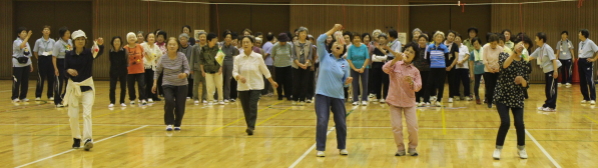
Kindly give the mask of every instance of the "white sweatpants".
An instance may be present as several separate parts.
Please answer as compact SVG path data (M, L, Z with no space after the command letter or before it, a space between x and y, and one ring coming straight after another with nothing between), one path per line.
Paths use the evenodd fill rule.
M222 101L223 99L223 76L222 74L214 73L215 74L206 73L205 80L206 80L207 92L207 97L208 101L213 101L214 97L214 91L216 88L218 96L218 101Z
M91 117L92 107L94 103L94 93L91 89L90 91L82 92L80 97L72 96L76 98L71 99L68 103L68 111L70 126L73 138L82 139L83 141L87 139L92 139L92 119ZM79 103L81 103L83 110L83 139L81 136L81 132L79 126Z

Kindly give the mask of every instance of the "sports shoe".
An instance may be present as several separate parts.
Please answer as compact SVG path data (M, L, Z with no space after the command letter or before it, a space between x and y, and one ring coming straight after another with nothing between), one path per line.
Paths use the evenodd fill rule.
M236 99L231 99L228 101L232 102L236 102Z
M439 107L443 106L442 105L440 102L436 101L434 104L434 106Z
M153 103L155 101L151 98L150 98L146 101L149 103Z
M462 99L458 96L456 96L453 98L454 101L458 101Z
M305 104L305 102L304 101L300 101L299 104L300 106L304 106Z
M408 150L408 154L411 156L418 156L418 153L415 148L411 148Z
M163 99L161 99L157 97L156 97L152 99L154 100L152 101L161 101Z
M108 107L110 108L113 108L114 106L114 104L112 103L111 104L110 103Z
M570 88L572 86L571 83L567 83L565 84L566 88Z
M359 102L356 101L351 104L355 106L359 105Z
M29 102L29 99L25 98L20 100L23 102Z
M254 131L253 129L249 128L248 129L247 127L246 132L248 135L253 135Z
M480 99L476 99L476 104L479 104L477 105L482 104L481 100Z
M36 96L35 101L41 101L41 97L37 97Z
M317 151L316 156L319 157L325 157L325 155L324 151Z
M556 109L550 108L548 108L548 107L543 110L546 112L556 112Z
M214 103L211 102L207 103L208 106L212 106L213 104Z
M121 107L125 107L128 106L124 103L121 103L120 105Z
M229 100L225 99L224 100L225 103L229 103Z
M219 101L218 104L221 105L225 105L225 102L223 101Z
M347 155L350 153L345 149L341 149L339 152L340 155Z
M17 103L21 101L18 99L13 99L12 101L13 103Z
M425 105L425 103L423 102L417 103L417 106L420 107L424 107Z
M595 99L594 101L593 99L591 102L590 100L590 105L595 105L596 103Z
M52 97L50 97L49 100L52 101L55 99Z
M385 103L386 102L385 99L380 99L379 103L380 102L381 103Z
M582 99L581 104L585 104L589 102L585 100L584 100L583 101Z
M297 101L292 101L292 105L296 105L297 103Z
M557 87L562 87L562 84L560 83L556 84L559 86Z
M466 97L465 98L466 101L470 101L474 99L473 98L468 96Z
M174 127L175 132L176 131L180 131L182 129L179 127Z
M80 141L82 140L75 138L73 138L74 144L73 142L72 148L75 149L79 149L80 147Z
M190 97L186 97L187 100L190 100L192 98Z
M518 153L521 159L527 159L528 157L527 153L525 149L520 149L522 150L518 150Z
M201 101L204 103L202 104L207 104L209 102L206 100Z
M57 108L61 108L66 106L60 103L59 103L55 105Z
M433 102L437 101L437 97L435 96L431 96L430 99L431 102Z
M312 100L310 99L306 99L306 103L312 103Z
M368 98L369 96L369 98L373 98L377 95L373 94L369 94Z
M135 105L135 103L136 105L135 100L131 100L130 103L130 105Z
M427 107L431 106L430 102L426 102L424 106Z
M92 140L91 139L87 139L84 144L84 150L88 151L92 148L93 148L94 145Z
M146 105L147 104L146 100L142 100L141 103L142 105Z
M200 103L199 100L195 100L194 103L196 105L198 105Z
M453 98L449 98L448 101L448 103L453 103Z
M543 111L547 108L543 107L538 107L537 110L539 111Z
M362 101L362 105L361 103L362 106L367 106L367 101Z
M396 152L395 155L396 156L405 156L406 154L406 153L403 149L402 151L400 150Z
M172 131L173 130L173 126L171 125L167 125L166 130L167 131Z
M495 149L494 153L493 154L493 158L496 160L500 160L501 153L501 149Z

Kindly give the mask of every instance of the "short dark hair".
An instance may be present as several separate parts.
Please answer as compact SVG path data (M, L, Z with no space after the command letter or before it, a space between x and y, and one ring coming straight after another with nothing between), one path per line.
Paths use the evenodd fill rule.
M333 39L330 44L332 45L327 46L327 51L333 52L331 51L333 50L331 50L334 43L337 42L335 37L334 39L333 37ZM346 53L348 49L347 50L347 46L345 43L343 46L343 53L342 51L341 56L345 54Z
M362 41L367 35L370 39L370 41L372 41L372 37L371 36L369 33L363 33L362 35L361 33L361 37Z
M580 32L582 35L583 36L586 38L588 38L590 34L589 31L590 30L585 29L581 29Z
M351 36L350 35L350 40L353 41L355 37L360 37L361 39L361 34L357 32L353 32Z
M234 39L238 39L239 37L237 33L235 32L231 32L231 37L234 41Z
M51 26L47 25L44 25L42 30L46 28L50 29L51 31Z
M145 34L144 39L145 37L145 41L147 41L148 37L150 34L154 34L155 35L155 33L153 32L147 32L149 33ZM155 37L155 38L156 38L157 37Z
M345 31L345 33L344 31L342 35L344 36L348 36L346 35L351 36L352 36L352 33L348 31Z
M446 34L446 37L450 36L448 35L452 33L454 36L455 34L455 38L458 34L457 32L452 30L448 30Z
M18 35L24 31L27 31L27 28L25 27L19 27L16 32L18 38Z
M455 33L455 39L458 37L462 39L462 36L461 35L457 33L456 35Z
M113 48L115 48L114 43L115 40L118 39L122 42L121 43L120 47L122 48L123 45L122 44L123 42L121 37L119 36L114 36L111 41L111 43L110 43Z
M505 29L501 31L501 34L505 34L503 33L508 32L511 34L512 34L511 30L507 29Z
M388 30L388 33L391 38L396 38L394 39L398 38L398 33L394 28L393 30L392 28Z
M65 26L64 26L60 28L58 32L60 37L58 38L63 38L67 31L69 31L67 27Z
M158 30L156 34L155 33L156 37L156 38L161 35L163 36L165 40L168 40L167 33L166 32L162 30Z
M561 35L564 34L569 35L569 32L567 31L563 31L562 30Z
M545 44L547 39L547 38L545 33L543 32L538 32L536 35L541 41L542 39Z
M264 34L261 32L256 32L255 34L255 38L256 37Z
M489 35L488 39L488 43L497 42L499 41L499 38L497 34L492 33L492 34Z
M468 32L475 31L477 37L478 31L479 30L475 27L471 27L469 28L468 28L467 32L470 33Z
M190 32L192 31L190 26L188 25L186 25L182 27L181 30L182 32L184 28L188 28Z
M533 43L531 39L524 33L518 33L516 37L515 37L513 42L516 44L520 42L523 42L529 44L528 50L533 47Z
M499 34L498 37L499 41L507 42L506 41L505 39L507 38L503 35L505 34Z
M420 38L424 38L426 41L430 41L429 40L428 36L427 36L422 33L423 34L419 36L418 39L419 40Z
M242 42L243 39L248 38L251 42L252 43L256 42L255 41L255 39L251 36L244 36L240 39Z
M274 38L274 36L272 32L268 32L266 35L267 42L268 41L272 41Z
M473 43L477 42L481 45L482 44L479 38L478 37L474 37L471 41L471 42L473 46Z
M215 38L217 38L217 35L215 33L211 32L207 34L206 38L209 42L210 41Z
M233 37L232 32L228 31L225 31L222 36L222 38L226 38L227 35L231 35L231 39L235 39Z
M509 32L511 36L510 35L509 39L506 39L506 35L505 38L505 42L508 41L512 41L513 36L513 32L512 34L511 30L507 29L504 29L501 33L503 36L505 32Z
M385 34L382 33L378 35L378 38L382 37L386 39L387 40L388 40L388 36Z
M407 48L411 47L414 51L416 56L418 55L418 51L419 45L417 43L413 42L410 42L406 44L403 48L403 52L405 52Z
M248 28L247 28L243 30L243 34L245 32L249 32L247 33L252 34L252 31Z

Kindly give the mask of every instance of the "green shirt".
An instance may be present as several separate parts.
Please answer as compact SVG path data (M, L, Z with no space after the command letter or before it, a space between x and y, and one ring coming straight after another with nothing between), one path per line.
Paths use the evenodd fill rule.
M216 61L215 57L217 54L219 50L218 45L216 45L210 48L208 45L202 47L202 51L201 55L200 60L201 65L203 65L204 71L206 73L216 73L218 72L221 65L219 65Z

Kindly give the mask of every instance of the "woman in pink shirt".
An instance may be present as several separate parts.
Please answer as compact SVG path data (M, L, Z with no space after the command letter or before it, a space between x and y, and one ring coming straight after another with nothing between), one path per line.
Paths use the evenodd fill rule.
M417 54L417 43L410 42L405 46L402 54L389 49L396 56L393 60L386 63L383 67L383 71L389 75L390 80L388 96L386 100L390 108L390 117L394 135L394 138L398 148L395 156L402 156L406 154L405 150L405 146L403 142L403 132L402 117L405 116L409 134L409 139L408 154L411 156L418 156L416 149L418 142L418 127L416 113L416 103L415 92L419 91L422 87L421 77L418 69L412 65L412 60Z

